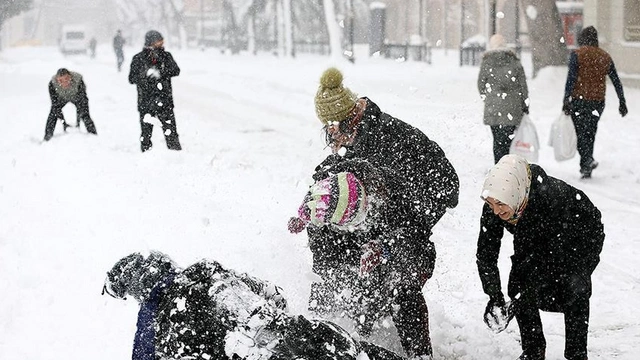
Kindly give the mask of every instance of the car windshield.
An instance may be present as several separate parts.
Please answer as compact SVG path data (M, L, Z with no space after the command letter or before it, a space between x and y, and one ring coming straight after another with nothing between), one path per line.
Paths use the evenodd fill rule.
M66 34L66 38L70 40L79 40L84 39L84 33L79 31L74 31L76 32L69 32Z

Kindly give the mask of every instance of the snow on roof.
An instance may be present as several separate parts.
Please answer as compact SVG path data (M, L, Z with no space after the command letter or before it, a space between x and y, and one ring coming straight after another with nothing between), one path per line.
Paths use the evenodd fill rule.
M556 1L557 9L558 7L559 12L563 13L580 11L581 12L584 8L584 4L583 2L561 1Z
M385 4L381 2L372 2L369 7L371 8L369 9L383 9L387 7L386 4Z

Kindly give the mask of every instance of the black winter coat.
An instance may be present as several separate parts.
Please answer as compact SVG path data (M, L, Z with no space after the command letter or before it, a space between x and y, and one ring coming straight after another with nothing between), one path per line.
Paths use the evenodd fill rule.
M435 262L435 248L429 238L430 232L425 229L419 207L413 206L414 200L407 195L412 184L403 181L402 177L390 169L383 167L375 167L368 161L352 159L348 160L339 159L338 155L331 155L314 176L321 179L333 174L344 171L352 172L363 184L369 196L370 206L364 225L365 229L352 231L342 230L330 225L319 227L311 225L308 228L309 246L313 254L314 261L313 265L314 271L322 276L330 272L343 270L347 272L358 269L362 253L361 246L372 240L380 241L388 252L389 261L382 267L389 267L405 284L412 283L420 287L425 283L416 278L417 273L430 278ZM379 280L389 281L383 277ZM329 166L328 162L336 162Z
M173 110L174 105L173 100L171 78L180 74L180 69L169 52L164 51L164 49L156 49L144 48L142 51L134 56L131 62L131 67L129 75L129 83L137 85L138 97L138 111L142 114L148 113L152 115ZM152 68L157 69L160 73L159 79L147 75L147 71Z
M605 234L600 212L583 192L558 179L548 176L542 168L536 165L530 165L532 179L528 203L516 226L504 221L494 214L486 203L483 209L477 251L477 265L484 292L493 299L502 298L499 270L497 265L504 228L514 235L514 254L511 258L512 266L509 278L508 294L511 299L524 292L537 295L540 308L544 310L562 312L564 307L562 293L568 285L568 279L577 274L587 284L590 296L590 276L599 262Z
M381 111L379 107L366 97L367 102L362 121L362 134L358 135L357 144L347 149L344 159L359 159L368 161L375 167L386 167L397 173L407 183L411 185L408 189L408 195L417 211L422 214L426 232L430 230L444 214L447 207L452 208L457 205L459 192L459 180L455 170L438 144L430 139L418 129Z

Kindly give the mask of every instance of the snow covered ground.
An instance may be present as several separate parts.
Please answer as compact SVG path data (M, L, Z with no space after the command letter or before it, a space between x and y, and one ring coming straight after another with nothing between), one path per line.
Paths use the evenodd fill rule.
M126 71L118 74L112 50L99 46L97 58L64 57L54 48L9 48L0 53L0 328L0 359L129 359L135 328L137 306L133 300L122 302L100 294L106 271L121 257L135 251L161 250L185 267L204 256L283 286L294 313L305 313L311 275L311 257L304 235L290 235L285 228L288 217L294 214L309 184L314 165L328 154L312 104L321 72L330 64L329 58L300 55L297 59L281 59L268 55L225 55L213 50L171 51L183 72L174 82L177 121L184 152L168 152L157 125L153 150L143 154L139 152L135 86L127 84L128 63L135 49L126 49ZM424 289L430 309L435 359L515 359L520 353L515 322L505 333L493 334L482 323L485 300L475 266L475 251L482 202L479 197L484 174L492 166L491 133L481 122L482 105L475 87L478 67L457 67L457 53L435 53L434 65L359 57L355 64L339 63L347 86L360 95L367 95L387 112L416 126L441 145L458 171L461 181L460 206L446 215L433 231L438 257L435 274ZM612 87L596 141L595 158L601 162L591 181L578 180L578 158L558 164L546 143L552 121L559 115L566 69L545 69L536 80L529 80L532 114L542 146L539 163L550 173L584 190L602 211L607 235L601 262L594 274L589 347L591 360L637 360L640 347L640 111L640 91L626 88L630 114L622 120L617 113L617 100ZM88 89L91 113L100 136L94 137L73 129L66 135L58 128L52 141L40 144L49 107L47 83L59 66L83 73ZM564 326L561 314L543 314L549 360L562 359ZM505 240L500 263L505 283L512 244ZM70 106L64 110L69 123L75 123L75 110Z

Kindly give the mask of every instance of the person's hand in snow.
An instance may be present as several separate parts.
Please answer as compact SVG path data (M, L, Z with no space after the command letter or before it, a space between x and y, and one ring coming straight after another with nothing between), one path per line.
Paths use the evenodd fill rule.
M502 296L494 298L490 298L485 310L484 317L484 322L490 329L496 333L499 333L506 329L509 323L514 316L514 313L511 302L506 302Z
M153 67L151 68L149 68L146 73L147 77L152 77L156 79L158 79L161 77L160 72L157 68Z

